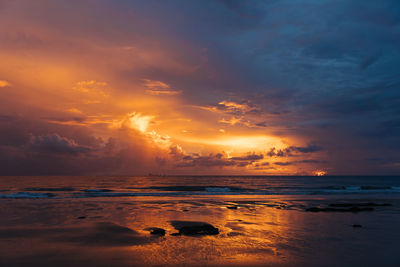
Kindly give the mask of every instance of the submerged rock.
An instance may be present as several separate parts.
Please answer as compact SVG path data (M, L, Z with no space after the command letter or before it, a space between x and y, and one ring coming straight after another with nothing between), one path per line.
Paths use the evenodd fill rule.
M312 212L357 212L368 211L372 211L375 209L372 207L385 207L392 206L392 204L390 203L385 203L363 202L355 203L349 202L345 202L343 203L332 203L327 206L329 207L312 207L305 209L305 211Z
M387 206L391 206L393 205L389 203L377 204L379 203L367 202L365 203L333 203L328 205L331 207L374 207Z
M374 211L374 208L370 207L362 208L357 206L353 206L349 208L330 208L332 207L324 208L314 207L308 208L304 211L309 212L355 212L370 211Z

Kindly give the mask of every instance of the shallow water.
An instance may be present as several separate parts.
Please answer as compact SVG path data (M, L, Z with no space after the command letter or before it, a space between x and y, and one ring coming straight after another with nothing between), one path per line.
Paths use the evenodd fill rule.
M368 178L354 177L346 178L282 177L131 177L0 177L3 198L0 204L0 266L211 266L400 266L398 247L400 235L398 228L400 221L400 196L393 187L399 186L398 179L393 177ZM177 221L207 222L218 228L220 232L217 236L171 236L177 231L170 222ZM369 203L392 205L373 207L374 211L362 212L305 212L308 207L327 207L333 203ZM349 186L359 187L358 192L334 193L303 193L312 188L327 188L346 191ZM151 236L146 228L157 227L167 230L163 237ZM256 194L264 190L274 191L274 194ZM132 194L110 196L106 193L128 193ZM283 194L292 192L296 189L302 193ZM363 227L351 227L358 223Z

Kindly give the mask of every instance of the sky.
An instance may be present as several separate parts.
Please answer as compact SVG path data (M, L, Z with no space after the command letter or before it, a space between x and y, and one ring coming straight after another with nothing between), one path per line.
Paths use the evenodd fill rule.
M359 0L278 0L262 1L210 0L170 0L166 1L100 0L0 0L0 175L145 175L149 173L173 175L235 175L396 175L400 174L400 3L396 0L369 1Z

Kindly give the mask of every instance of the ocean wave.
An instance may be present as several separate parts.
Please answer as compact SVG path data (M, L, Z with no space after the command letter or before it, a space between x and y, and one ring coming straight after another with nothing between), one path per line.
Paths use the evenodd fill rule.
M366 185L363 185L359 186L329 186L320 188L320 189L324 190L328 189L326 190L400 190L400 187L392 186L376 186Z
M207 187L206 186L205 191L210 192L230 192L232 191L231 188L227 187Z
M74 194L75 199L76 198L95 197L129 197L152 196L180 196L203 195L239 195L243 193L226 191L226 192L222 191L210 192L205 191L203 192L198 191L196 192L190 191L186 192L182 191L180 192L97 192L81 194Z
M29 188L25 188L24 190L29 191L37 191L54 192L58 192L69 191L73 191L76 189L69 187L61 187L57 188L41 187L33 187Z
M145 190L149 190L165 191L170 192L168 191L183 192L200 192L204 191L209 192L240 192L253 191L252 189L248 189L239 187L215 186L152 186L154 187L134 188L130 187L129 189Z
M21 192L16 192L18 193L0 194L0 198L20 199L30 199L45 198L54 197L55 195L51 193L39 193Z
M111 192L114 190L108 189L83 189L85 190L81 190L81 191L89 193L100 193L107 192Z
M274 187L258 186L257 190L253 185L253 189L231 186L213 186L157 186L142 188L115 188L111 189L107 188L83 188L61 187L29 187L28 190L0 192L0 199L25 199L54 198L58 199L71 198L95 198L102 197L106 198L129 197L144 197L148 196L161 197L197 196L228 195L345 195L392 194L400 194L400 186L389 186L363 185L357 186L353 185L349 186L336 185L317 187L298 186Z
M110 192L112 193L104 192L91 192L93 193L79 194L75 194L74 197L78 198L95 197L131 197L136 196L138 195L134 193L116 192Z

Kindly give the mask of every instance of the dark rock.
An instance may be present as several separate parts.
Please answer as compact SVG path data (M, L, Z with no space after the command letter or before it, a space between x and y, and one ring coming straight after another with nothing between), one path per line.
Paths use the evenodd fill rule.
M363 226L359 224L353 224L352 227L356 228L360 228Z
M219 229L214 227L211 225L207 223L202 222L182 221L171 221L171 223L174 227L176 229L180 232L179 233L175 233L171 235L183 235L192 236L211 235L215 235L219 234Z
M86 216L81 216L79 217L77 218L79 219L86 219Z
M235 209L235 210L239 207L235 206L228 206L225 208L231 209Z
M149 233L152 235L164 236L166 233L166 231L164 229L155 227L151 227L149 228L143 229L151 232Z
M150 234L155 235L164 236L166 232L164 229L160 228L154 228L150 233Z
M213 225L207 224L205 224L201 226L186 226L179 229L179 233L185 235L193 236L194 235L215 235L219 234L219 229L212 226Z

